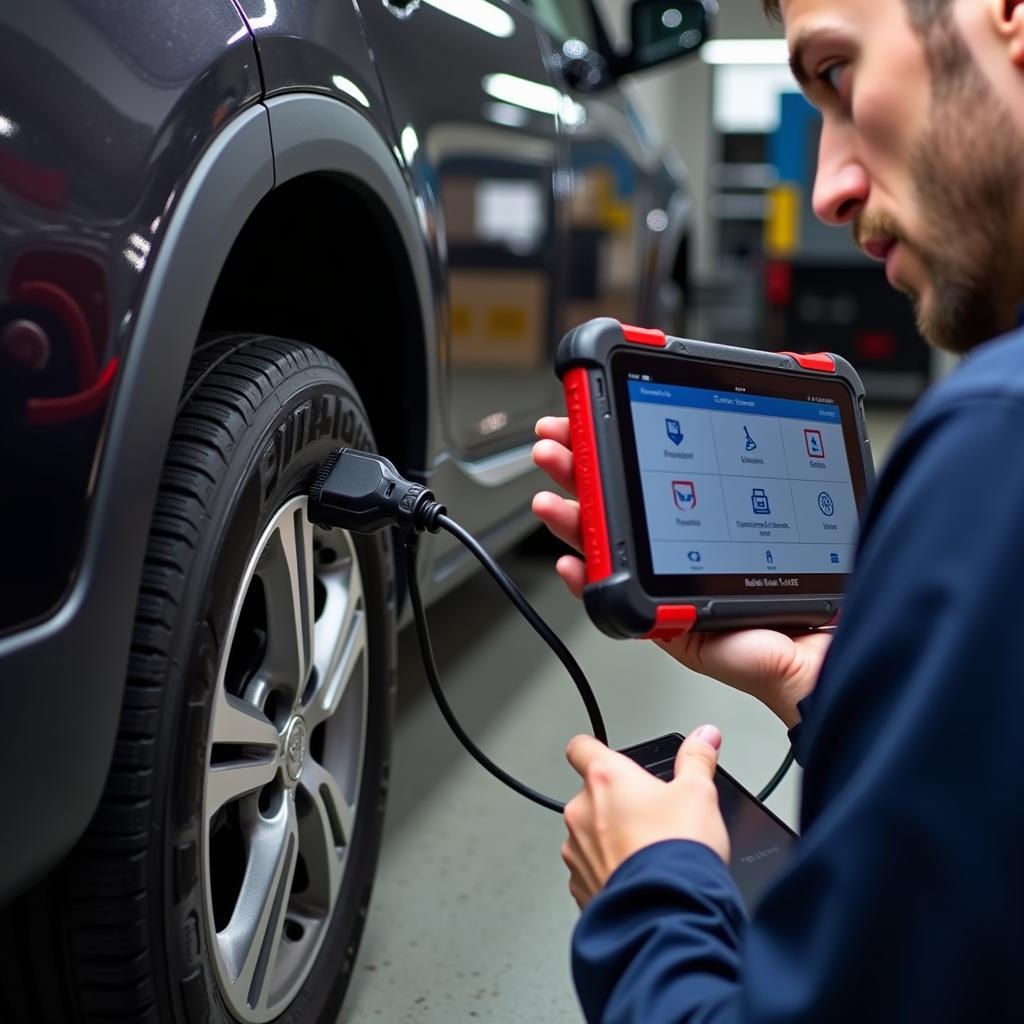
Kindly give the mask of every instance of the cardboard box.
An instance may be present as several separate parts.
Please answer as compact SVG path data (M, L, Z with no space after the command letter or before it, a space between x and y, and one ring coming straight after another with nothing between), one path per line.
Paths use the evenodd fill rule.
M593 167L574 170L572 179L573 185L569 205L572 227L602 229L606 227L604 214L610 195L614 195L614 184L610 171L603 167Z
M640 278L637 240L633 230L623 232L612 232L603 237L599 249L599 276L601 291L628 292Z
M476 177L449 175L442 178L440 189L441 203L444 217L446 237L449 243L472 243L477 241L476 214L476 193L479 181Z
M548 285L545 275L539 271L473 270L452 269L449 274L449 305L450 311L449 352L452 365L462 367L502 367L526 369L540 367L548 358L546 332L548 317Z

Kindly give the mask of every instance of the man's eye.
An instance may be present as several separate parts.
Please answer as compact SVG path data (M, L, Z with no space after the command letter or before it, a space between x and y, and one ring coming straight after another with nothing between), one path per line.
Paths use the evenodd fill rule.
M844 62L836 62L818 74L819 79L828 84L837 95L840 91L843 73L846 66Z

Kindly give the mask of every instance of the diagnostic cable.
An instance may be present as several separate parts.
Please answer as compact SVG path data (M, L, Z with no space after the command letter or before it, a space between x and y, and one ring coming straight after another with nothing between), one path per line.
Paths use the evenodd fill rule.
M499 767L477 747L458 721L441 688L416 570L419 535L426 531L436 533L444 529L468 548L564 665L583 700L595 738L608 745L607 731L594 693L580 665L507 574L475 538L447 514L446 508L425 485L404 479L389 460L377 454L345 448L334 450L323 464L309 494L308 517L316 526L340 528L359 533L371 533L394 526L405 532L405 551L409 592L421 653L430 689L448 726L473 758L498 780L534 803L561 814L565 803L534 790ZM791 749L776 773L756 797L762 803L774 791L794 760Z

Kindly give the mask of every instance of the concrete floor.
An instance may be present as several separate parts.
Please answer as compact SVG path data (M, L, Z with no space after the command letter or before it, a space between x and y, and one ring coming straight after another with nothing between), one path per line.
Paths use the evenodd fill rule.
M385 845L361 951L340 1023L441 1024L479 1020L497 1024L577 1024L581 1019L570 980L568 949L577 910L567 891L567 874L558 853L565 832L560 818L507 791L473 762L449 733L427 691L412 630L402 635L400 697ZM480 574L428 612L445 691L466 729L495 761L539 790L565 800L576 791L576 777L564 760L565 741L588 726L576 692L562 667L487 578ZM685 732L709 720L725 733L721 764L750 789L759 789L783 758L788 743L783 725L753 700L685 670L650 644L613 641L600 635L555 576L548 556L515 553L502 562L579 660L595 689L614 745L623 746L675 730ZM880 410L868 416L877 459L880 463L902 416L895 410ZM796 825L800 773L794 768L769 802L772 809Z

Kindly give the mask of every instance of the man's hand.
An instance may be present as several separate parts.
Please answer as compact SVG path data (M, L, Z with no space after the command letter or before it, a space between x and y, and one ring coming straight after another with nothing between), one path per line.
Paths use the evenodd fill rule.
M568 744L567 758L584 780L584 789L565 806L564 817L569 835L562 847L562 858L570 870L569 892L582 909L603 887L616 868L638 850L662 840L683 839L704 843L728 863L730 841L720 812L714 776L722 734L713 726L702 726L688 736L677 754L674 780L667 783L656 778L627 757L610 749L592 737L580 734Z
M655 642L686 667L724 682L759 699L790 728L801 719L796 704L814 688L826 652L831 642L831 635L823 632L805 634L794 638L779 632L761 629L726 633L704 633L686 634L671 641ZM557 485L570 493L576 493L568 418L546 417L537 422L536 431L539 438L533 449L533 460ZM552 533L578 551L582 550L579 504L550 492L541 492L534 496L533 511ZM574 595L580 598L585 582L585 567L581 558L564 554L556 564L556 570Z

